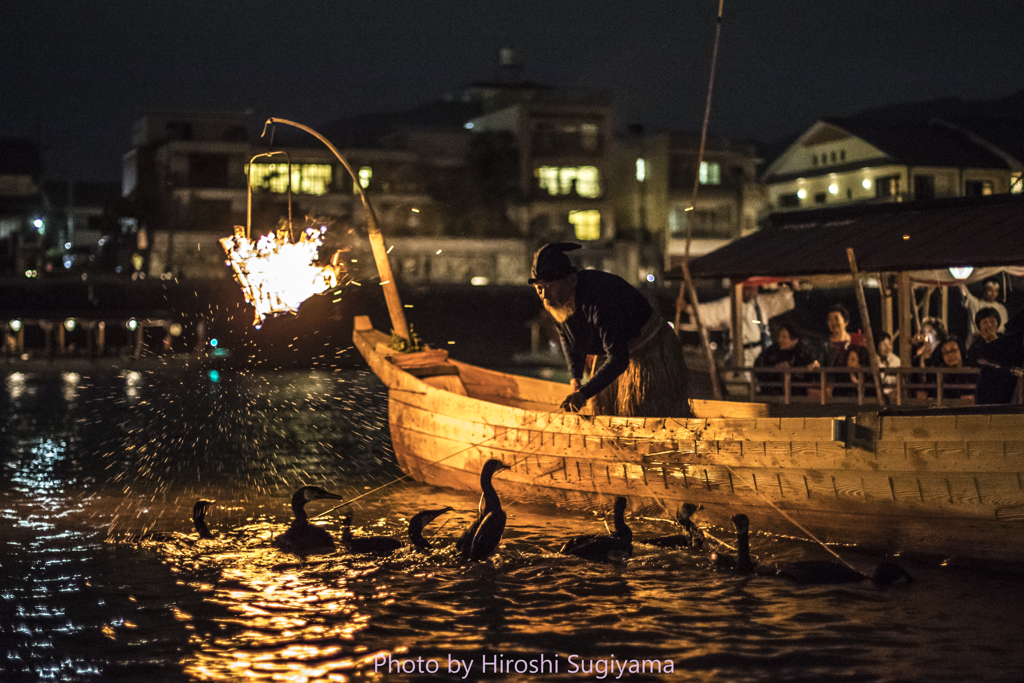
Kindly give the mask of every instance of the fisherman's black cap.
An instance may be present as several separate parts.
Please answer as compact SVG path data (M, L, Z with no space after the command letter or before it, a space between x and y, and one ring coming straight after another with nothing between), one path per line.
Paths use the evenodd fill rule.
M576 272L565 252L583 248L577 243L554 243L542 246L535 253L529 284L533 284L538 281L556 281Z

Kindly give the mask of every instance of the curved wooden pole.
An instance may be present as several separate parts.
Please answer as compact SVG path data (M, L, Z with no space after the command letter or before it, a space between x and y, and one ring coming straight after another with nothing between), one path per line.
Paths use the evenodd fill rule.
M323 143L334 154L351 176L360 196L367 219L369 240L383 289L393 329L396 334L411 341L411 337L387 255L387 250L378 223L376 214L351 166L330 141L309 127L287 120L270 117L265 123L264 134L267 126L279 123L292 126L311 134Z

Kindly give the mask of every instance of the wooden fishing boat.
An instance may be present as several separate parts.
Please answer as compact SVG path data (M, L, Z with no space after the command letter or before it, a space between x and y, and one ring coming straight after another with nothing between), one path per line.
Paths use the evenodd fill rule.
M389 391L389 420L393 446L400 467L416 481L476 492L482 463L494 457L513 467L500 476L498 488L507 501L544 502L575 509L607 509L614 495L628 496L633 514L671 511L684 502L702 504L704 520L724 527L735 512L747 513L755 529L881 551L1018 563L1024 561L1024 414L1015 406L869 412L858 406L801 406L803 417L791 405L692 400L693 419L596 417L562 413L557 407L568 391L567 385L489 370L453 360L442 349L402 355L389 349L390 336L374 329L367 317L358 317L354 329L354 344ZM807 417L808 410L834 412Z

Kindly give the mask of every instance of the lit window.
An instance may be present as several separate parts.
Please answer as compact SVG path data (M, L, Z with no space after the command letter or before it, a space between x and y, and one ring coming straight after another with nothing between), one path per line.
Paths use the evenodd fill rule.
M560 167L542 166L536 169L535 174L538 179L539 187L553 196L573 194L575 188L575 194L584 198L595 198L600 196L600 187L599 172L597 168L592 166L574 167Z
M297 184L299 188L299 192L303 194L318 195L322 195L327 193L332 179L332 166L325 164L303 164L301 167L301 178ZM293 177L293 186L296 184Z
M363 189L367 189L373 176L373 172L371 167L365 166L360 168L358 172L359 184Z
M599 196L600 192L598 169L592 166L584 166L577 169L577 175L576 190L578 195L585 198L595 198Z
M574 226L576 239L583 241L590 241L600 239L600 225L601 219L599 210L581 210L579 211L570 211L568 221Z
M560 194L558 181L559 169L555 167L542 166L536 170L536 175L539 180L539 185L541 189L546 189L552 195Z
M721 184L720 164L713 162L704 162L702 161L700 165L699 179L701 184L710 185L716 185Z
M332 176L332 167L327 164L292 164L291 169L291 190L296 193L315 195L322 195L328 192ZM288 176L289 164L252 164L249 170L251 186L255 189L267 190L276 193L286 193L289 188Z
M1011 193L1018 194L1024 192L1024 174L1020 173L1011 173L1010 191Z
M638 158L636 161L636 178L638 182L644 182L646 178L646 161L642 158Z

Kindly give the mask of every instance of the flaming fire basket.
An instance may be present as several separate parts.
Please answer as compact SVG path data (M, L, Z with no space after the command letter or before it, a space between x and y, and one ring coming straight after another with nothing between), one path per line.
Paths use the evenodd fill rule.
M327 226L307 226L294 242L291 237L291 229L285 228L262 236L254 241L250 240L242 226L237 226L233 236L221 238L220 242L228 256L227 262L242 289L246 301L255 308L255 327L259 329L268 317L296 312L302 303L314 295L326 292L339 286L348 272L340 260L340 252L336 252L329 265L318 265L319 252Z
M348 272L341 260L341 251L335 252L327 265L322 265L319 252L327 227L316 223L306 226L297 240L292 229L291 206L291 163L288 159L288 201L289 213L286 225L253 241L251 237L252 199L251 176L248 184L247 226L236 226L234 235L220 240L228 256L227 263L243 290L245 298L255 309L255 327L259 328L268 317L296 312L301 304L312 296L344 285ZM304 125L283 119L269 118L265 124L264 136L270 126L273 145L273 126L280 124L291 126L311 134L327 146L351 176L359 193L367 223L368 237L395 334L409 341L411 336L387 257L387 252L375 213L350 164L326 138ZM249 163L259 157L285 153L277 151L255 155Z

